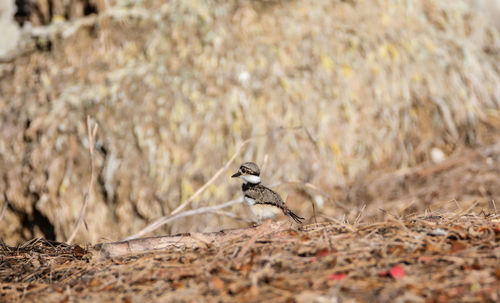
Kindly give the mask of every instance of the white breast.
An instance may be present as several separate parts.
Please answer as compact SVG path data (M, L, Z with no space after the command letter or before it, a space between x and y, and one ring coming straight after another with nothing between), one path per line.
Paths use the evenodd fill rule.
M248 206L254 205L255 203L255 199L249 198L251 197L244 196L244 200Z
M257 220L260 221L267 219L273 218L277 215L282 212L278 207L270 205L260 204L251 204L253 205L249 205L249 207L252 213Z

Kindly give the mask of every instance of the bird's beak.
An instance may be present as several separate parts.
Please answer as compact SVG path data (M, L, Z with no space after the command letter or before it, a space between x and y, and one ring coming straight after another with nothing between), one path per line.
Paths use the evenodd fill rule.
M237 172L231 176L232 178L239 177L241 174L241 172L239 171Z

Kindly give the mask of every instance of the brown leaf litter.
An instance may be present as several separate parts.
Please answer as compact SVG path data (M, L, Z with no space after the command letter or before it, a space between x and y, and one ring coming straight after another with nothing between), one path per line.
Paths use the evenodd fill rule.
M286 224L272 223L254 228L229 230L216 233L195 233L103 244L87 248L40 239L36 239L18 247L13 247L3 244L0 249L1 263L0 268L1 300L30 302L103 301L137 302L142 301L217 301L228 302L240 301L303 302L352 299L364 302L394 300L420 302L496 302L500 296L499 258L500 223L497 213L463 214L448 213L439 215L421 215L375 223L352 225L334 222L306 225L294 230ZM141 251L140 241L148 241L147 251ZM114 247L127 245L129 250L113 251Z

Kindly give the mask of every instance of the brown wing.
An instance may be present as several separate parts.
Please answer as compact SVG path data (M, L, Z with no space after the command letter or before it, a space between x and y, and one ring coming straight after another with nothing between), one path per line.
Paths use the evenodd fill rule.
M277 193L270 189L261 185L257 185L245 191L245 195L255 200L257 204L270 204L278 207L283 210L285 208L285 204L281 198Z
M273 205L280 208L284 213L284 214L289 216L298 223L301 224L304 218L297 215L294 212L287 208L285 204L281 198L277 193L270 189L264 186L260 185L252 185L251 187L247 187L243 185L244 192L247 197L254 199L256 204L264 204Z

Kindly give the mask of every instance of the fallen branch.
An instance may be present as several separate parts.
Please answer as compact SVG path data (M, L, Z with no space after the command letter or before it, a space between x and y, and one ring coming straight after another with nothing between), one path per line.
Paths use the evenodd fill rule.
M187 249L193 249L199 247L206 247L215 244L222 243L253 234L255 230L252 228L238 228L236 229L223 230L218 232L202 233L194 232L170 236L164 236L143 238L98 244L93 247L94 250L99 252L105 257L115 257L129 254L133 254L156 250L163 250L168 249L173 250L178 249L182 250Z

